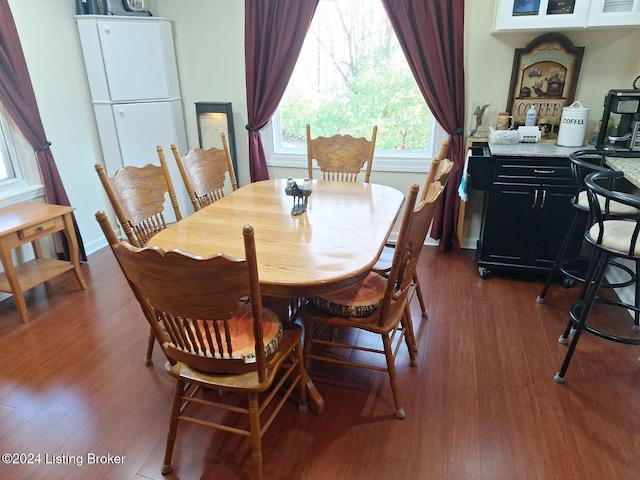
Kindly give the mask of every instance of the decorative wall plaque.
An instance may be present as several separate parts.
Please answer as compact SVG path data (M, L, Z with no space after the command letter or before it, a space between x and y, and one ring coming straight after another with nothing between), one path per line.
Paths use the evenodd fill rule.
M563 35L556 33L546 33L533 40L527 47L515 50L510 89L506 110L513 115L514 126L524 125L526 113L532 105L536 107L538 114L538 118L547 118L552 125L558 125L561 119L562 109L573 102L584 50L584 47L575 47L571 41Z

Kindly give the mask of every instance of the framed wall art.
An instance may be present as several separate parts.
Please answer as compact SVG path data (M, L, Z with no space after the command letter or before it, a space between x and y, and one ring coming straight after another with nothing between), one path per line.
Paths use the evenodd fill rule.
M562 34L554 33L546 33L536 38L525 47L515 50L510 88L506 110L513 115L514 126L524 125L527 111L531 106L535 106L538 112L538 118L548 118L551 125L559 125L563 108L573 102L580 69L585 47L575 47L571 41Z
M220 133L225 133L237 180L238 173L235 143L232 106L231 102L196 102L195 105L200 148L205 149L214 148L222 148Z

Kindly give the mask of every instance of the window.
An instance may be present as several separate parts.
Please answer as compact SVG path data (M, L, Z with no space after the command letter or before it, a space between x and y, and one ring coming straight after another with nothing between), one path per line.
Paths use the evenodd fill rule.
M380 0L320 0L295 69L277 112L265 131L264 142L270 166L306 167L306 123L311 124L313 136L329 136L339 133L370 138L373 125L378 125L374 170L426 172L430 164L424 160L433 157L432 145L440 145L445 132L434 132L435 122L418 88Z
M31 200L43 196L44 193L34 150L8 116L0 104L0 207L19 202Z
M0 112L0 185L11 184L20 180L21 175L17 161L15 167L13 159L17 157L14 147L10 129L8 128L8 124L5 118L4 112Z

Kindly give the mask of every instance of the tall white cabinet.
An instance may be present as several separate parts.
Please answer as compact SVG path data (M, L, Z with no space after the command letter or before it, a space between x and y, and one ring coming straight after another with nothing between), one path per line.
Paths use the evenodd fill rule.
M171 21L165 18L153 17L83 15L76 18L106 170L109 175L125 165L142 166L149 163L159 164L155 146L160 145L169 155L171 143L176 143L180 152L187 152L186 130L178 77ZM167 159L172 179L181 209L184 213L189 203L177 166L168 154ZM168 221L173 221L173 210L167 201L164 212Z

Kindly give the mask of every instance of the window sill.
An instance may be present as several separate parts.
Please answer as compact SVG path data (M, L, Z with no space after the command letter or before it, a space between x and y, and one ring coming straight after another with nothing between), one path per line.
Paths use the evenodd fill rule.
M45 197L43 185L32 185L34 186L29 186L12 189L0 192L0 207L4 207L23 202L30 201Z
M387 172L427 173L430 167L431 159L424 156L416 157L412 158L408 157L388 157L375 155L373 163L372 171ZM300 168L307 169L307 154L298 155L292 154L275 154L267 160L267 165L273 167Z

